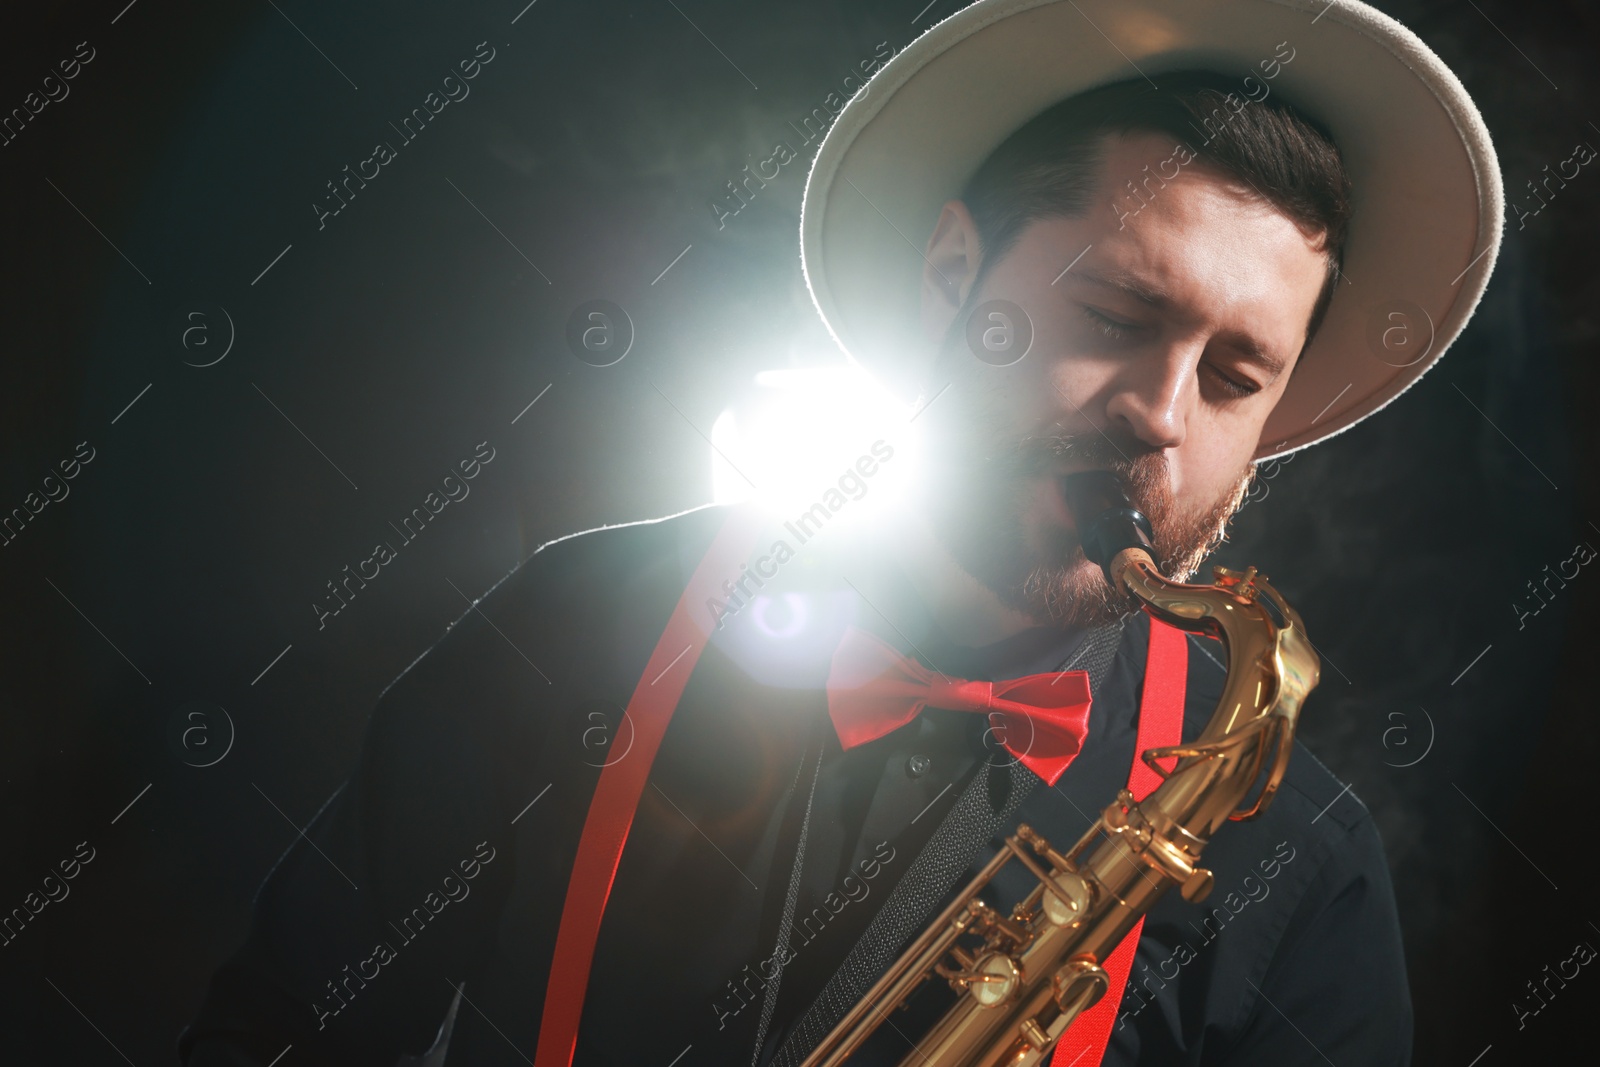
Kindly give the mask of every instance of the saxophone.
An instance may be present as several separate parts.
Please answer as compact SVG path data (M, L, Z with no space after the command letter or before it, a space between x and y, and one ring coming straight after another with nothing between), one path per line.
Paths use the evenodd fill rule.
M1109 979L1102 965L1146 912L1175 884L1190 903L1204 900L1213 887L1213 873L1198 865L1205 845L1225 822L1253 819L1269 805L1287 768L1301 704L1319 680L1320 663L1298 615L1252 566L1243 571L1214 566L1214 585L1184 584L1166 580L1154 562L1149 521L1132 506L1116 474L1091 470L1063 480L1086 556L1101 567L1108 581L1154 617L1189 632L1220 638L1226 649L1227 676L1221 698L1205 729L1190 743L1144 751L1141 758L1164 780L1140 802L1124 788L1089 830L1064 854L1023 823L981 872L910 946L806 1059L802 1067L832 1067L845 1061L925 981L937 975L963 995L916 1045L901 1067L1030 1067L1045 1060L1075 1019L1108 992ZM1012 858L1037 877L1038 885L1006 915L977 895Z

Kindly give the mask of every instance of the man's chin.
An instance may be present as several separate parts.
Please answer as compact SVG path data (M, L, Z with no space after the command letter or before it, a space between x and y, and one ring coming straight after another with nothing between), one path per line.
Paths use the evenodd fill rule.
M1030 615L1040 625L1068 629L1077 629L1109 624L1124 616L1134 605L1130 599L1114 590L1098 567L1087 560L1080 550L1074 549L1072 561L1066 564L1037 564L1019 584L1001 595L1011 606Z
M982 488L964 494L937 495L928 509L931 531L963 569L1008 607L1030 617L1038 625L1075 629L1112 623L1138 607L1137 601L1114 590L1098 567L1086 559L1072 530L1034 511L1026 478L995 477L966 482ZM1188 582L1201 564L1224 540L1228 522L1242 504L1255 470L1247 464L1230 492L1205 513L1176 512L1161 480L1148 471L1132 477L1137 501L1154 526L1157 567L1173 582ZM990 516L980 523L974 516Z
M1030 618L1036 626L1075 629L1107 624L1125 615L1133 604L1110 587L1099 567L1086 559L1074 535L1062 527L1033 528L1020 519L975 526L968 511L955 514L937 514L930 528L958 565L1006 607Z

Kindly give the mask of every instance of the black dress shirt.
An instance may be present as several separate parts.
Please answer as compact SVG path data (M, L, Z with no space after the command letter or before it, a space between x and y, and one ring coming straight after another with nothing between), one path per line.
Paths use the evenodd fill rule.
M292 1043L295 1064L387 1066L432 1047L459 993L446 1061L451 1067L531 1063L568 878L600 767L635 755L625 707L675 604L729 509L709 507L664 520L590 532L549 544L501 582L380 696L355 771L266 879L245 944L217 971L199 1015L178 1042L189 1067L266 1064ZM798 546L795 556L713 634L688 682L645 787L598 936L574 1063L764 1065L795 1054L807 1020L852 948L896 914L883 906L957 804L983 803L1025 822L1065 849L1128 781L1148 637L1148 619L1130 616L1094 697L1086 746L1053 789L1016 767L979 716L933 708L888 735L844 753L827 717L824 689L831 654L846 624L864 627L941 672L982 680L1059 669L1084 649L1086 635L1033 629L982 650L948 642L889 562L840 544ZM1361 802L1297 743L1280 795L1262 819L1224 827L1204 853L1217 889L1199 906L1170 893L1149 913L1105 1064L1408 1064L1412 1017L1391 885L1377 832ZM1197 734L1215 708L1223 676L1213 642L1190 638L1184 735ZM955 995L930 982L892 1033L884 1027L859 1062L895 1062ZM998 848L998 836L969 855L946 857L969 878ZM990 888L1009 902L1028 888L1013 878Z

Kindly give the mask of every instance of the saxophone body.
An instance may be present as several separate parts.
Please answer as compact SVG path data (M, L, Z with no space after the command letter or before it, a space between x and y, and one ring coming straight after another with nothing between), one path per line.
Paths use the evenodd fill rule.
M902 1067L1026 1067L1043 1062L1075 1019L1110 988L1103 964L1149 909L1174 885L1191 903L1206 899L1214 878L1200 863L1204 847L1225 823L1255 818L1269 805L1287 768L1301 705L1319 680L1320 662L1297 614L1253 567L1239 572L1215 566L1213 584L1182 584L1165 579L1154 562L1148 521L1131 506L1114 474L1096 471L1068 477L1068 495L1087 557L1101 566L1108 580L1152 616L1183 630L1220 639L1225 648L1227 676L1219 703L1203 731L1195 739L1140 755L1164 780L1140 801L1124 788L1077 843L1061 852L1025 824L1005 840L1001 851L909 947L805 1061L804 1067L841 1065L925 980L943 979L962 995L902 1063ZM978 897L981 890L1012 859L1033 872L1039 884L1006 914Z

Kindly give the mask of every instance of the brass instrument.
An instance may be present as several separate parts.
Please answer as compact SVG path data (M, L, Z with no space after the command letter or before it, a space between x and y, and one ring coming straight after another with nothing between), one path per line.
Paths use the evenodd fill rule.
M1225 646L1227 676L1219 704L1199 737L1188 743L1145 751L1141 758L1165 780L1140 802L1124 789L1073 847L1062 853L1024 823L1005 841L1005 847L913 943L806 1059L804 1067L842 1064L921 983L937 974L962 995L901 1064L1029 1067L1044 1060L1078 1015L1096 1003L1109 987L1102 963L1169 887L1177 885L1186 901L1201 902L1213 888L1213 873L1198 865L1205 845L1224 822L1256 818L1270 803L1287 768L1301 704L1319 680L1320 663L1298 615L1257 571L1214 567L1215 585L1169 582L1154 565L1148 520L1131 506L1115 474L1094 470L1063 479L1087 557L1101 567L1114 588L1137 599L1152 616L1189 632L1219 637ZM978 893L1013 858L1040 882L1008 915L978 898ZM1243 807L1264 769L1267 774L1254 801Z

